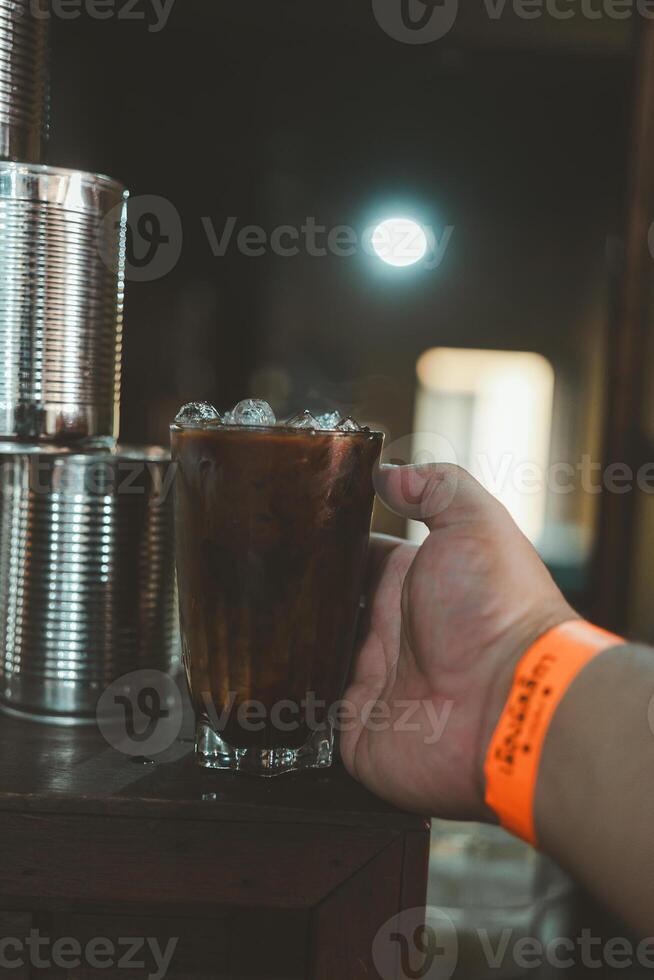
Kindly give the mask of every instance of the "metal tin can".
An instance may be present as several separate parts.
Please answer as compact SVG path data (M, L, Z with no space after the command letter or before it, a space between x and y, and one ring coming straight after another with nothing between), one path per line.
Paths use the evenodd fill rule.
M8 439L113 444L118 435L121 367L127 193L121 185L107 177L78 171L0 161L0 364L0 438Z
M49 13L45 0L0 0L0 159L29 161L33 163L42 162L48 131L50 96L49 91Z
M108 685L128 672L141 669L171 670L177 661L179 648L174 567L172 463L164 449L120 447L110 452L79 453L71 450L0 443L0 701L5 708L36 719L71 724L93 721L97 701Z

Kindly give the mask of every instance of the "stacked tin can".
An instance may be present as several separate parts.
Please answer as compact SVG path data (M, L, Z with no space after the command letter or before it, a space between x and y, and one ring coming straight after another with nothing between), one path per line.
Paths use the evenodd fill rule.
M126 673L143 668L171 669L176 651L176 621L169 457L164 449L118 446L126 228L127 191L117 182L104 176L43 165L42 154L48 127L47 11L40 0L0 0L0 704L4 709L41 720L68 723L92 722L97 701L107 686Z
M46 0L31 0L29 5L18 0L0 0L0 158L26 160L40 162L48 130L49 99L47 46L48 42L48 25Z

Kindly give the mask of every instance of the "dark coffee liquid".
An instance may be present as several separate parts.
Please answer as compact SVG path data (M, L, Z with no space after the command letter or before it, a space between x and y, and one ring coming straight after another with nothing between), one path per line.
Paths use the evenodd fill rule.
M373 497L372 473L384 440L380 433L333 433L283 429L173 428L172 443L176 472L176 524L178 581L185 666L196 711L220 723L221 736L234 746L266 748L302 746L315 721L324 721L325 711L341 696L351 656L364 579Z

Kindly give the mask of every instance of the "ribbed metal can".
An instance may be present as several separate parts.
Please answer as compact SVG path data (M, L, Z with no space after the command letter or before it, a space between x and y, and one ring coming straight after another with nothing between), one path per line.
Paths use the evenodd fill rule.
M121 369L127 193L121 184L107 177L78 171L0 161L0 397L0 438L33 441L112 443L118 435Z
M0 0L0 159L22 160L38 163L42 162L48 131L50 96L49 91L49 12L46 0Z
M93 721L98 699L110 684L130 671L153 669L168 672L177 664L179 650L174 565L172 486L174 471L167 451L156 448L118 448L110 452L81 453L49 447L24 446L0 443L0 702L5 708L39 720L71 724Z

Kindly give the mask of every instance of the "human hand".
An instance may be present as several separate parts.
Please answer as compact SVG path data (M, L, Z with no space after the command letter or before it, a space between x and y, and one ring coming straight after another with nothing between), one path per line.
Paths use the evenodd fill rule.
M347 769L374 792L399 806L436 816L469 819L493 819L484 802L483 758L509 692L516 663L531 643L546 630L575 616L531 544L517 527L505 508L460 467L445 465L380 467L376 482L379 496L397 513L422 519L431 532L421 547L391 537L373 536L370 561L370 586L363 640L356 658L346 700L357 706L357 725L341 734L341 753ZM375 701L388 706L389 718L366 723L366 706Z

